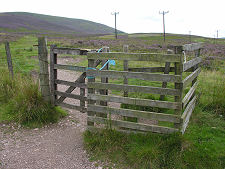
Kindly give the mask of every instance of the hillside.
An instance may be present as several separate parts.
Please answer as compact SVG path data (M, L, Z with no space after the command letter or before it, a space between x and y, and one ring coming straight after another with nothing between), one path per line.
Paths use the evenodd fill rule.
M68 18L53 16L39 14L20 12L8 12L6 13L0 13L0 31L7 32L19 32L38 33L59 34L73 34L82 35L103 34L112 34L114 31L114 29L108 26L90 21L87 20L77 19Z

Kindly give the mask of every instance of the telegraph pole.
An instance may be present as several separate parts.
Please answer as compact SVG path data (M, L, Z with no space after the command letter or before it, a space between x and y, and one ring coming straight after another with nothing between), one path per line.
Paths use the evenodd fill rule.
M115 37L117 40L117 34L116 21L116 17L118 13L119 15L119 12L113 12L110 14L115 15Z
M189 31L189 41L191 44L191 31Z
M170 12L168 11L165 12L165 11L161 12L158 13L163 15L163 29L164 39L164 43L165 41L165 19L164 15Z

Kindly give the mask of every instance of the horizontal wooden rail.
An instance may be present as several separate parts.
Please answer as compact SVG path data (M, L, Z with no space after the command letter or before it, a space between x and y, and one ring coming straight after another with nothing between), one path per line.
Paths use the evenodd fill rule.
M183 45L183 50L188 51L194 51L202 48L202 43L193 43L191 44L187 44Z
M120 60L137 61L149 61L166 62L181 62L182 55L173 54L169 54L151 53L121 53L111 52L109 53L87 53L87 58L90 59L100 59L104 60L111 59Z
M194 109L196 100L196 95L189 103L184 112L182 116L181 117L182 121L183 119L183 123L182 127L181 132L184 133L187 127L192 113Z
M87 72L87 76L101 77L116 78L122 78L126 77L127 78L131 78L143 80L154 81L172 82L181 83L182 81L182 77L179 75L160 74L149 73L139 72L134 72L122 71L104 70L93 70L89 69Z
M189 83L193 81L199 74L201 72L201 68L199 68L197 69L188 76L183 80L183 89L185 89Z
M57 95L66 97L80 100L85 101L87 101L87 97L81 96L82 95L77 95L69 93L57 91L55 91L56 96Z
M82 88L87 88L87 84L83 83L75 82L71 82L57 79L55 81L56 84L70 86Z
M57 103L57 101L55 105L67 108L72 109L79 110L77 111L83 112L87 112L87 109L84 107L73 105L62 102L63 103Z
M185 96L182 101L183 105L183 109L185 107L193 95L193 94L195 91L197 87L197 82L194 83L194 84Z
M196 57L198 58L195 58L183 64L183 71L185 71L198 64L201 63L202 59L200 57Z
M60 47L62 48L57 47L53 49L53 52L57 54L63 54L78 55L86 55L88 51L89 52L96 52L97 50L86 49L72 48L66 48Z
M147 72L151 73L160 72L164 72L165 71L165 67L145 67L141 68L128 68L128 71L135 72ZM170 67L169 73L170 72L174 72L175 71L174 67Z
M183 121L186 117L190 109L194 104L197 98L197 96L194 96L190 102L188 104L181 117L182 120L183 118Z
M146 99L134 98L124 97L108 95L89 94L88 94L88 99L93 100L99 100L108 102L112 102L128 104L144 106L158 107L161 108L176 109L180 109L181 107L181 103L175 102L162 101Z
M127 133L128 134L132 133L136 133L147 134L147 132L135 130L124 130L117 128L116 130L120 132ZM102 128L97 128L93 126L87 126L87 130L91 132L101 132L102 130Z
M144 131L149 132L149 131L158 133L162 133L166 134L173 133L178 131L178 129L166 127L153 125L141 124L132 122L117 120L109 120L105 118L90 116L88 116L87 120L93 122L101 123L106 124L110 124L114 126L121 127L123 127L136 130Z
M111 90L115 90L131 92L137 92L148 93L164 95L170 95L179 96L180 94L180 90L176 89L172 89L156 87L144 86L126 85L115 84L107 83L99 83L89 82L88 84L88 88L105 89Z
M78 66L66 65L58 64L54 64L54 69L70 70L73 71L86 72L87 70L87 68L85 67Z
M181 121L180 116L173 115L169 114L162 113L150 112L137 110L125 109L119 108L115 108L104 106L93 105L89 104L87 110L89 111L103 113L107 114L107 113L119 115L129 117L135 117L139 118L152 119L162 121L164 121L176 123L180 123Z

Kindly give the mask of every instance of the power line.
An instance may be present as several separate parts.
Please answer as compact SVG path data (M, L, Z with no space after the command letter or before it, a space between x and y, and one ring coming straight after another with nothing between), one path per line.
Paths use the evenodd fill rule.
M115 37L117 40L117 34L116 21L116 17L118 13L119 15L119 12L113 12L110 14L115 15Z
M169 13L169 11L164 12L166 11L160 12L159 10L159 14L162 14L163 16L163 29L164 41L165 43L165 16L164 18L165 14Z

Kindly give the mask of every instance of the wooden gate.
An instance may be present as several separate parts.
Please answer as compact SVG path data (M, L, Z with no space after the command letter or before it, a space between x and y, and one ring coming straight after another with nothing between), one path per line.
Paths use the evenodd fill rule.
M88 104L87 108L88 116L88 129L94 130L98 127L104 126L109 128L127 132L144 132L171 133L179 131L184 133L188 124L191 114L194 109L196 100L195 91L197 84L196 80L198 75L201 72L197 65L202 61L199 57L201 45L197 44L192 44L188 45L180 46L174 48L174 54L148 53L102 53L98 54L94 53L88 53L88 59L89 67L93 68L87 71L87 76L92 77L92 78L88 80ZM124 71L101 70L101 71L94 69L94 65L96 59L105 60L113 59L118 60L122 60L124 64ZM172 114L161 112L135 110L109 106L107 102L112 102L126 104L161 108L174 110ZM131 68L127 67L130 61L153 62L164 62L165 67ZM161 82L163 86L159 87L151 86L128 85L128 79L132 79L148 81ZM159 99L155 100L129 97L128 92L149 93L159 95ZM184 61L185 52L189 52L194 51L196 57L188 62ZM115 81L108 82L108 78L119 79L124 78L124 83L122 84L112 83ZM111 90L115 90L124 92L123 96L109 94ZM175 101L163 101L164 96L173 96ZM155 123L139 121L139 118L153 120L157 122ZM95 82L95 77L105 78L105 81ZM167 83L174 83L174 89L167 87ZM96 90L102 90L102 93L96 95ZM183 91L190 86L190 90L186 93ZM185 71L190 72L188 75L182 76ZM174 67L169 66L173 63ZM137 120L133 122L132 118ZM192 83L191 87L188 83ZM174 74L169 74L170 71ZM186 94L184 98L182 95Z
M197 44L190 44L182 46L175 47L173 53L170 52L166 54L158 53L128 53L127 47L124 48L124 52L120 53L109 52L109 48L105 48L101 54L93 51L65 48L58 48L55 46L51 46L50 67L50 80L52 97L52 104L64 107L78 110L82 112L87 112L87 129L92 130L104 126L122 131L143 132L173 133L179 131L184 133L187 126L196 101L195 90L197 86L197 77L200 72L198 66L202 59L199 57L201 45ZM88 61L88 67L63 65L57 64L57 54L62 54L87 55ZM150 111L134 110L109 105L109 102L142 106L156 107L162 109L172 109L173 113L167 113ZM57 79L57 69L76 71L82 72L81 76L72 82ZM133 68L128 66L130 61L151 62L157 62L164 63L166 67L155 67ZM161 82L161 87L133 85L129 85L129 79L133 79L157 82ZM108 60L118 60L123 61L123 71L118 71L108 70ZM148 93L159 95L157 100L130 97L129 92ZM194 51L196 57L188 61L184 60L184 51ZM64 101L67 97L80 100L80 106L65 103ZM67 85L68 88L65 92L57 91L57 84ZM123 84L117 84L112 81L109 84L109 79L123 79ZM113 95L110 91L115 90L123 92L123 96L119 95ZM80 88L80 95L71 94L75 88ZM174 97L174 101L164 101L165 96ZM100 63L106 66L101 70L95 69ZM146 123L138 119L145 119L154 121L154 123ZM166 83L173 83L175 87L169 88ZM187 76L182 75L183 72L189 72ZM85 93L85 89L89 90L86 97ZM183 92L188 88L188 93ZM100 81L96 81L96 78L100 78ZM162 124L161 122L166 122L166 125ZM87 107L84 105L87 100ZM84 82L87 77L87 83Z

